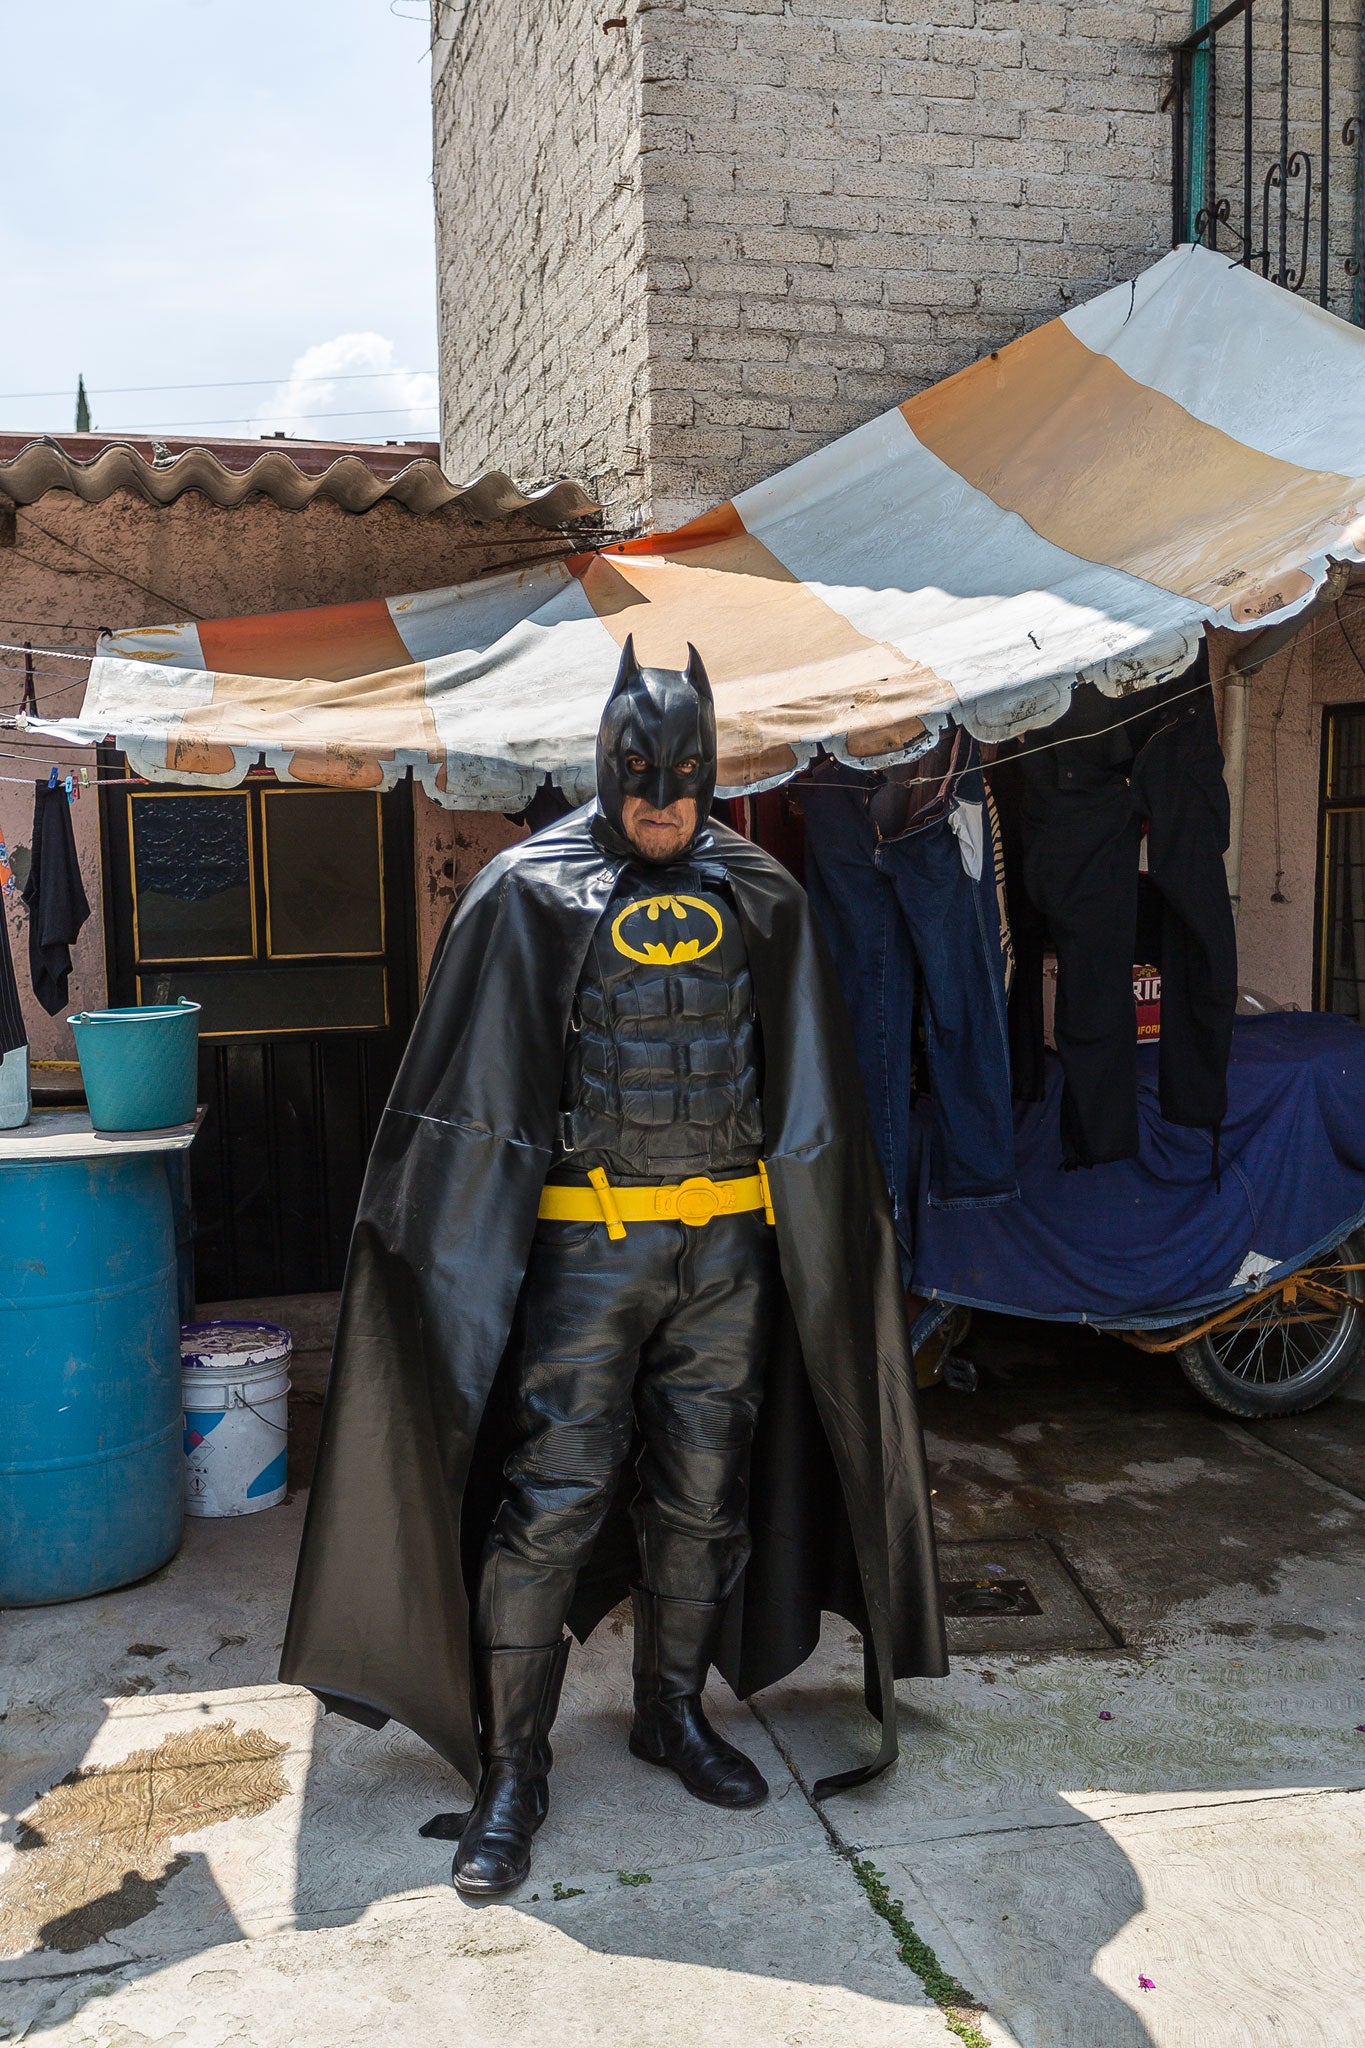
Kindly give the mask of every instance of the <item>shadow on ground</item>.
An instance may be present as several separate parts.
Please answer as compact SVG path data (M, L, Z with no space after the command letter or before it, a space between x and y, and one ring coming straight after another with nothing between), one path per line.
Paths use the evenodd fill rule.
M130 2038L159 2041L189 2008L268 2046L300 2038L427 2045L434 2037L503 2045L551 2004L562 2040L735 2040L862 2047L950 2038L866 1894L874 1870L937 1955L1028 2048L1292 2038L1293 2014L1312 1995L1313 2026L1329 2036L1355 1931L1344 1887L1360 1776L1360 1403L1343 1399L1295 1427L1223 1421L1203 1408L1172 1366L1085 1333L982 1317L966 1347L982 1373L975 1396L935 1389L924 1402L946 1574L958 1584L1026 1584L1036 1614L990 1612L953 1623L962 1649L950 1678L901 1687L902 1762L874 1786L829 1803L824 1821L805 1796L814 1778L867 1752L860 1646L832 1619L817 1657L785 1686L718 1712L773 1783L773 1798L749 1816L695 1804L626 1753L629 1625L614 1615L572 1661L556 1747L555 1800L532 1878L513 1903L473 1910L448 1887L449 1847L417 1834L430 1813L459 1802L447 1768L405 1731L316 1719L311 1700L274 1684L302 1504L230 1523L193 1523L180 1558L152 1581L90 1602L6 1615L7 1715L0 1806L42 1828L38 1802L70 1771L168 1757L172 1768L192 1736L227 1723L237 1739L278 1751L285 1790L255 1808L175 1826L36 1923L43 1945L0 1962L0 2037L104 2042L116 2011ZM0 1867L0 1899L36 1850L13 1847ZM1258 2031L1277 2009L1290 2035Z

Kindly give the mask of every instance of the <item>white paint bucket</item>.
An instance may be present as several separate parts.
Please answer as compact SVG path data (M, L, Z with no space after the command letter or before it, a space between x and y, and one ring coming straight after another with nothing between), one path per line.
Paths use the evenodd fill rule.
M181 1340L187 1514L206 1518L248 1514L280 1504L286 1493L290 1333L276 1326L257 1322L217 1321L182 1325Z

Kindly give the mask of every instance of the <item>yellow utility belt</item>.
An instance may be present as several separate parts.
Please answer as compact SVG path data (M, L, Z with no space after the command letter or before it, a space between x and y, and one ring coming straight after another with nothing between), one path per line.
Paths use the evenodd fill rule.
M715 1216L762 1210L769 1225L775 1222L766 1167L760 1160L754 1175L719 1182L702 1175L677 1184L613 1188L601 1167L589 1170L589 1187L545 1185L537 1214L543 1220L574 1222L605 1222L610 1239L624 1238L627 1223L676 1221L701 1228Z

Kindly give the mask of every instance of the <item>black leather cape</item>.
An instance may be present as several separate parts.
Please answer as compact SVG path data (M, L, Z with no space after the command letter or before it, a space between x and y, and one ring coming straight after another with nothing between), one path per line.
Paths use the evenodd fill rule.
M332 1370L280 1676L314 1690L327 1706L376 1727L392 1716L416 1732L473 1784L479 1771L470 1664L469 1594L484 1533L498 1501L505 1447L498 1376L551 1156L571 1004L588 944L623 863L599 843L608 830L592 805L497 857L472 884L449 924L369 1162L349 1257ZM822 1608L842 1615L865 1635L866 1702L883 1723L876 1759L817 1788L829 1792L882 1770L896 1755L893 1676L940 1675L947 1669L926 1478L895 1241L843 1002L800 886L759 846L713 823L688 854L724 866L746 938L763 1043L766 1149L787 1305L773 1339L750 1476L752 1558L730 1601L719 1666L740 1697L782 1679L814 1650ZM635 1563L630 1523L620 1500L581 1579L569 1626L581 1639L627 1592Z

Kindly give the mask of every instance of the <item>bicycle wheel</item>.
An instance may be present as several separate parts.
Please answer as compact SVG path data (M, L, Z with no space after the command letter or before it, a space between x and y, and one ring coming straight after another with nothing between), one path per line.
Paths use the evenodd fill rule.
M1306 1411L1326 1401L1352 1375L1365 1351L1365 1271L1351 1269L1365 1263L1365 1233L1354 1233L1332 1251L1294 1275L1293 1295L1277 1292L1249 1305L1242 1314L1185 1345L1175 1354L1184 1373L1203 1397L1220 1410L1244 1418L1280 1416Z

